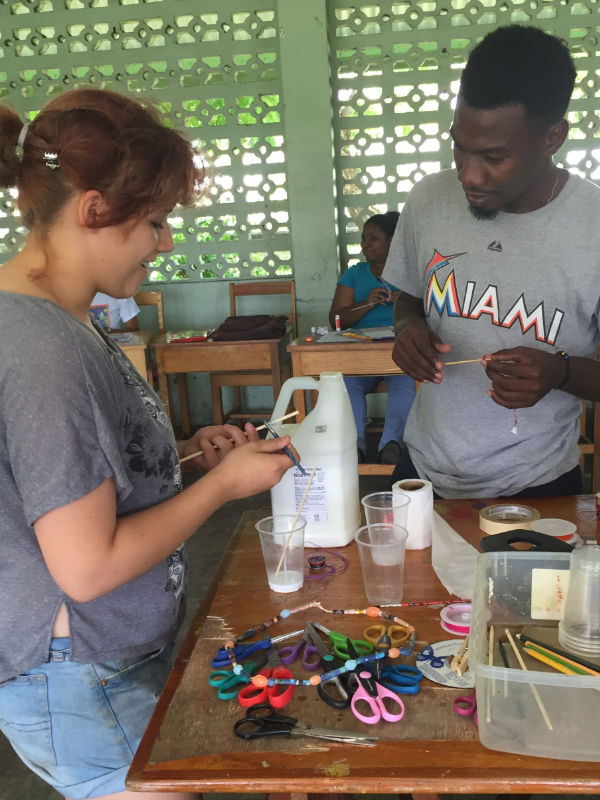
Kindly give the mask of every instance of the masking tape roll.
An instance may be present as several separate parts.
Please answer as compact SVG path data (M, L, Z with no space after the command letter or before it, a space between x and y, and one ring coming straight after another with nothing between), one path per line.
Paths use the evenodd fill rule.
M516 529L529 529L532 523L540 518L540 513L535 509L531 507L517 504L506 503L487 506L480 511L479 518L480 529L487 534L495 534Z

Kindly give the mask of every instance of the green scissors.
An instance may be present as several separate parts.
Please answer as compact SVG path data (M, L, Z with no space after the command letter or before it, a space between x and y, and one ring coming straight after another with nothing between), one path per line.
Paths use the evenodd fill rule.
M234 673L232 669L217 669L210 674L209 679L209 685L218 688L217 695L220 700L227 700L235 698L242 687L250 683L250 680L247 675L243 673L239 674ZM257 662L249 661L244 664L244 670L252 676L261 667L266 663L266 658L257 660Z
M334 653L345 661L351 658L359 657L373 652L374 648L368 641L352 639L343 634L329 629L319 623L313 622L313 626L328 636ZM355 653L349 651L348 642L353 646Z

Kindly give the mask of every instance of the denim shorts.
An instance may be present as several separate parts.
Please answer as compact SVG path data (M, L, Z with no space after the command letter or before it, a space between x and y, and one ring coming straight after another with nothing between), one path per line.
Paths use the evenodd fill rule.
M173 647L169 646L143 656L104 663L81 663L70 660L70 638L53 638L51 642L49 661L0 685L0 728L24 763L60 793L73 800L96 797L124 791L126 774L169 672Z

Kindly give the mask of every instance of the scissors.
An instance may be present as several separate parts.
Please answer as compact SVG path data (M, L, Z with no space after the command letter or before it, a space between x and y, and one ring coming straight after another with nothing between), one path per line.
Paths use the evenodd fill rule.
M318 685L317 692L320 698L331 707L341 710L350 706L349 672ZM337 669L345 664L344 660L330 653L327 647L312 624L309 620L305 629L320 658L320 665L324 673ZM330 690L335 689L335 694Z
M405 709L404 704L397 694L381 684L372 674L366 671L356 674L358 686L352 698L351 709L356 718L368 724L378 723L382 719L391 722L397 722L403 718ZM357 707L361 701L367 704L372 713L367 716L361 714ZM401 713L394 714L389 711L384 703L386 699L390 699L392 705L397 705Z
M474 688L468 695L460 696L456 697L453 704L454 711L461 716L473 716L474 725L478 726L477 708L476 693Z
M419 669L413 666L397 664L393 666L385 666L378 675L377 680L386 687L399 694L417 694L420 690L420 683L423 677Z
M283 735L316 737L348 744L355 744L372 746L377 743L378 737L365 735L355 731L340 730L309 725L301 723L295 718L283 715L273 711L267 704L261 704L247 709L245 717L235 722L233 726L233 730L235 735L246 740L271 736Z
M380 650L387 650L391 647L399 648L405 642L410 638L410 633L405 627L397 625L392 625L388 627L382 624L373 624L365 629L363 633L364 639L376 648Z
M231 669L218 669L213 671L209 677L209 685L218 688L217 695L219 699L224 700L234 699L237 695L242 685L247 685L250 681L248 675L252 675L261 667L266 663L266 655L263 654L256 662L252 661L245 662L245 672L238 675Z
M235 645L233 649L233 653L237 662L243 661L258 650L268 650L274 644L296 636L304 632L301 629L272 639L265 638L253 643L245 644ZM211 666L215 668L220 668L229 667L231 663L228 651L225 647L220 647L216 657L212 659Z
M442 668L446 662L444 658L435 656L433 649L430 644L420 651L417 656L417 661L429 661L431 666L438 669Z
M313 622L313 626L327 635L331 642L334 653L345 661L354 656L352 656L347 643L350 642L354 648L357 656L362 656L373 652L373 647L368 641L351 639L343 634L329 629L319 623Z
M287 666L293 663L298 657L302 650L302 665L305 670L309 671L313 671L319 668L320 664L320 659L317 647L313 643L307 631L307 627L305 627L301 640L294 645L286 646L279 649L279 656L282 664Z
M238 699L242 707L250 707L261 704L269 704L275 708L282 708L289 703L294 693L296 687L292 684L288 685L274 684L260 688L251 683L239 690ZM262 675L268 679L273 678L292 679L293 675L290 670L282 666L277 650L273 647L266 651L268 666L260 670L258 674Z

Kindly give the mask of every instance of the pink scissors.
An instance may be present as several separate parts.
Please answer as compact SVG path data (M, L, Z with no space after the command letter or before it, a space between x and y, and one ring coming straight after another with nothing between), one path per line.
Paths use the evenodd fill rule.
M454 710L459 716L473 716L474 725L478 726L477 707L476 694L475 689L467 695L456 697L453 704Z
M391 722L397 722L403 718L405 709L404 705L398 694L390 690L377 681L375 677L367 670L355 675L359 686L352 697L351 709L357 719L368 724L375 724L382 719ZM358 711L357 705L360 701L366 703L372 713L366 717ZM390 701L390 704L398 706L401 710L397 715L388 711L385 703L386 699Z

